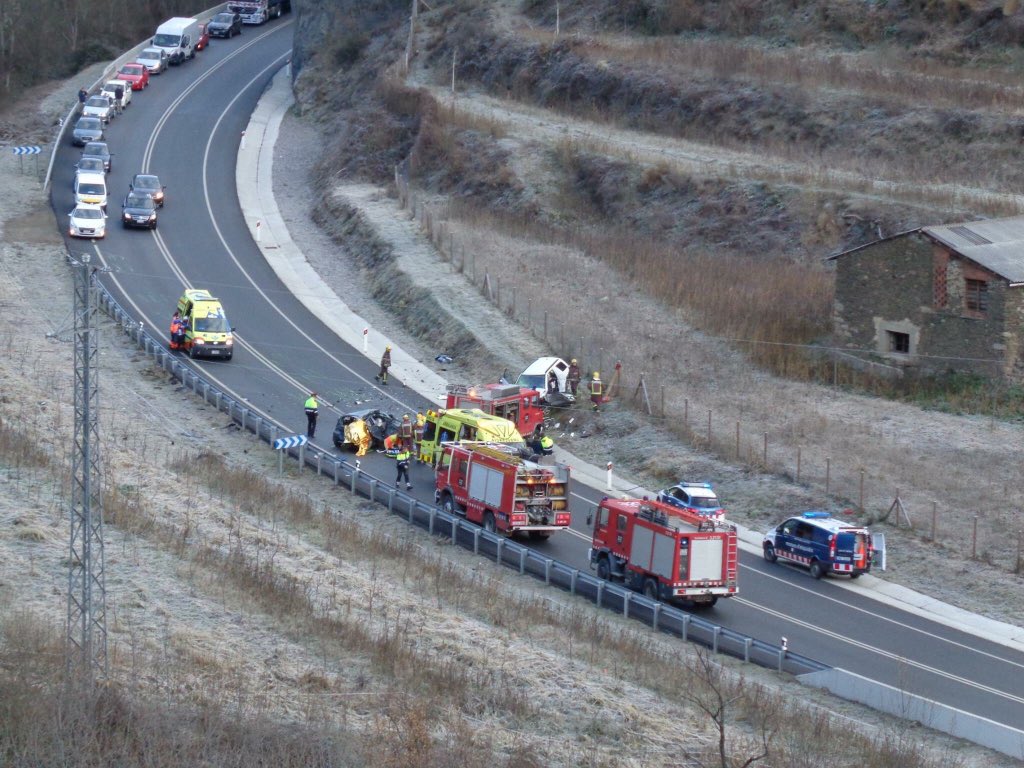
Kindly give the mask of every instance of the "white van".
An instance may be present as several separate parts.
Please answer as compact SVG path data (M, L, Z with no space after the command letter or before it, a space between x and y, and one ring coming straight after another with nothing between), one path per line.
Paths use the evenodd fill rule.
M165 51L168 55L170 65L177 65L184 61L195 57L196 49L200 36L200 23L194 18L175 17L166 21L159 26L151 42L152 46Z
M537 390L543 394L547 392L547 381L550 374L554 373L556 378L559 392L571 402L575 400L567 383L569 364L557 357L544 357L536 360L525 370L520 374L515 383L518 386Z
M102 88L101 93L110 97L122 110L130 104L132 97L132 90L131 85L128 81L114 79L105 83ZM116 95L116 89L120 86L122 95L119 102Z
M105 173L79 172L76 177L75 186L75 204L91 204L100 205L105 209L107 205L107 193Z

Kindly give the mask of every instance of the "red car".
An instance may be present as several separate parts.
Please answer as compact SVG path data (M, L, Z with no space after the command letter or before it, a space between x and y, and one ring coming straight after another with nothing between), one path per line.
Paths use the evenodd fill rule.
M210 38L207 27L208 27L208 23L203 23L199 24L200 32L199 38L197 42L196 49L198 51L205 50L209 42Z
M129 63L123 65L118 72L118 79L124 80L130 83L133 91L140 91L148 85L150 77L148 70L144 65L136 63Z

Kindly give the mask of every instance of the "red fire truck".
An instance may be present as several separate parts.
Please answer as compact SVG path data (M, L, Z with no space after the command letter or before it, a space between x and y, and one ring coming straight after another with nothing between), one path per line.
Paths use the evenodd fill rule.
M505 418L513 422L522 436L528 438L538 424L543 422L543 409L538 403L540 393L534 389L522 388L517 385L499 384L487 384L476 386L468 386L461 384L452 384L447 387L446 409L459 408L478 408L489 414Z
M601 579L617 580L653 599L680 602L688 606L711 607L721 597L730 597L737 594L738 547L735 526L657 501L631 499L619 500L604 498L597 509L589 560Z
M562 464L544 465L522 458L516 446L494 443L465 442L457 443L443 443L443 451L436 475L435 501L449 514L459 514L491 531L497 531L512 535L525 532L532 538L545 539L553 532L570 526L570 513L568 507L569 485L569 466Z

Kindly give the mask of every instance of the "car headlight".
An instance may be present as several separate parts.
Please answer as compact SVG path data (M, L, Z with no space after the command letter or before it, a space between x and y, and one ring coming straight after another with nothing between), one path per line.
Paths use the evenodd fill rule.
M126 221L130 221L132 217L130 213L126 211L123 214L123 219Z
M194 337L193 340L193 344L197 345L201 345L205 344L205 339L201 337Z
M225 340L224 344L227 346L233 346L233 337L229 337Z

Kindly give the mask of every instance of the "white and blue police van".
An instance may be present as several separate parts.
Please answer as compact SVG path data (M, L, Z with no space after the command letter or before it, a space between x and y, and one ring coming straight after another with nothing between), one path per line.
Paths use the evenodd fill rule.
M817 580L828 573L845 574L854 579L871 570L873 564L884 570L884 536L873 534L865 527L855 526L834 518L829 513L821 511L809 511L786 520L766 533L763 540L763 552L765 560L771 563L782 560L808 568L811 576Z

